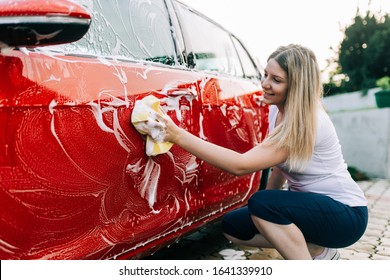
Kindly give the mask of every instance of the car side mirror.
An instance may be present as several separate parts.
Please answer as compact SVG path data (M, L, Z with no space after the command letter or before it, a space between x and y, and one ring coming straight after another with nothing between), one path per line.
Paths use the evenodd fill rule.
M7 0L9 1L0 0L0 48L9 47L35 47L39 46L60 44L73 42L82 38L88 30L91 22L91 16L83 7L72 1L66 0Z

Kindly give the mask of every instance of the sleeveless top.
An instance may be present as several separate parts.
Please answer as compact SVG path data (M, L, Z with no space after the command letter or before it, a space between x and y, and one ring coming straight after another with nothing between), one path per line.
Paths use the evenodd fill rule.
M367 206L367 201L362 190L359 186L352 178L347 169L347 165L344 160L342 153L341 146L333 124L327 113L319 107L317 119L317 132L313 156L304 170L299 172L289 171L287 163L278 164L278 167L288 182L289 187L291 191L308 192L316 193L328 196L340 202L353 207L358 206ZM279 111L275 105L271 105L269 116L269 132L274 131L277 116Z

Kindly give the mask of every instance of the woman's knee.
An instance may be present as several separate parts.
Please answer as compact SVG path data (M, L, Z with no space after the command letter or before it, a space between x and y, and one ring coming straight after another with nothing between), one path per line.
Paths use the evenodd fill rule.
M252 195L248 202L248 210L251 215L260 219L270 222L280 224L289 224L292 222L289 218L289 214L284 199L286 199L286 195L288 192L280 190L267 190L263 191L259 191Z
M222 221L222 225L224 234L235 238L238 240L248 240L252 238L258 232L252 221L249 213L247 207L235 210L225 215Z
M248 201L248 207L249 213L250 213L255 216L258 216L265 211L265 208L267 208L267 204L270 202L269 191L259 191L252 195L250 199Z

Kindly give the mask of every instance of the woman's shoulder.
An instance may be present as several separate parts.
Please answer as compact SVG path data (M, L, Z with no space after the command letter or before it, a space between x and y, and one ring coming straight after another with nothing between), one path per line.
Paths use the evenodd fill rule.
M318 118L317 123L317 137L316 141L318 145L321 142L326 139L327 141L325 142L327 142L331 139L337 140L338 138L334 125L330 117L324 108L319 108L317 118Z
M326 110L323 106L319 106L317 113L318 111L317 118L318 118L317 122L320 127L327 126L333 126L333 123L330 117L326 111Z

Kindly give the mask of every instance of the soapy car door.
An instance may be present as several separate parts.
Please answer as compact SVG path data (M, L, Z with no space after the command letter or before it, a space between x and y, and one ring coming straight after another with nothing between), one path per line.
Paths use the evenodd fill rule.
M156 96L169 116L190 132L209 141L244 152L265 137L267 108L261 104L259 86L247 79L209 74L190 67L185 45L171 1L156 0L152 1L130 0L123 1L105 0L89 1L79 0L80 4L89 12L92 21L87 34L77 42L62 45L40 44L13 49L3 48L0 57L0 206L0 259L77 259L140 258L219 217L229 210L244 204L251 193L257 190L261 174L257 173L238 178L215 169L175 145L165 154L149 158L145 153L145 138L129 122L135 101L149 95ZM25 2L15 0L7 2Z

